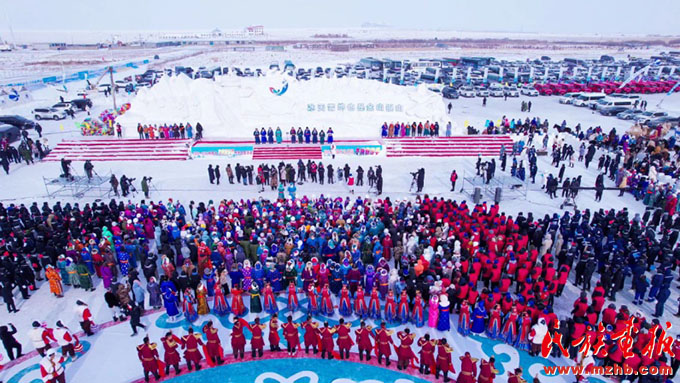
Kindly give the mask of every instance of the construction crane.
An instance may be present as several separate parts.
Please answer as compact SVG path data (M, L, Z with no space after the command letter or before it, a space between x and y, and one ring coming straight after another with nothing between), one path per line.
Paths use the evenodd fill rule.
M113 100L113 106L115 111L117 108L116 103L115 88L115 84L113 78L113 67L109 66L99 77L93 84L88 81L90 91L91 90L97 90L97 88L102 79L109 73L110 79L110 87L111 93Z

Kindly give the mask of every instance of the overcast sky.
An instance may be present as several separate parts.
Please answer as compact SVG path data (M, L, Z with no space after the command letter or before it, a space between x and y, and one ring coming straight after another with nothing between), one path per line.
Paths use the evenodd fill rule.
M680 35L678 20L680 13L680 0L481 0L248 0L118 0L112 1L90 0L0 0L0 37L9 33L9 23L15 32L36 30L73 31L139 31L210 30L216 27L226 30L243 28L248 25L261 24L268 28L284 28L357 27L366 22L386 24L396 28L433 30L533 32L555 34L643 35L647 34Z

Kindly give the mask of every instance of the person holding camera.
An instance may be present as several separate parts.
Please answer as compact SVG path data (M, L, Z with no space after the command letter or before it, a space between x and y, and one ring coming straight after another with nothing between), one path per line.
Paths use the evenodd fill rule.
M86 174L88 178L88 183L89 183L93 176L93 172L94 166L90 160L86 160L84 165L84 169Z
M70 170L71 160L67 160L64 158L62 158L61 161L61 166L64 176L67 180L70 180L72 176L71 177Z
M145 197L145 198L149 198L149 183L151 182L152 178L153 177L148 177L144 176L141 182L142 189L144 193Z

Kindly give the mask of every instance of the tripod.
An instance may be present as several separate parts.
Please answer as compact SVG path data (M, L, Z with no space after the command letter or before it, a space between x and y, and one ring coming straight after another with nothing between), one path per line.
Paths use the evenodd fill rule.
M413 175L412 181L409 190L409 192L412 192L412 189L415 187L417 187L417 174L415 175Z

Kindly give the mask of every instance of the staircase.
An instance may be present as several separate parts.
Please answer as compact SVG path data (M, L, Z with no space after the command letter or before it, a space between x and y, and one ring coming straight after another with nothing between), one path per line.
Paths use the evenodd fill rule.
M255 160L276 160L280 159L285 160L311 159L315 160L322 159L322 151L320 145L295 145L289 144L287 145L279 144L265 145L254 145L252 159Z
M510 136L500 135L471 135L467 136L445 137L425 137L391 138L384 139L385 150L387 157L474 157L480 154L483 156L497 156L500 152L501 146L505 145L506 150L509 154L512 149L513 141Z
M191 140L150 140L128 139L83 139L79 140L63 140L45 157L44 161L59 161L63 158L76 161L90 160L95 161L148 161L171 160L186 160L188 156L188 145Z

